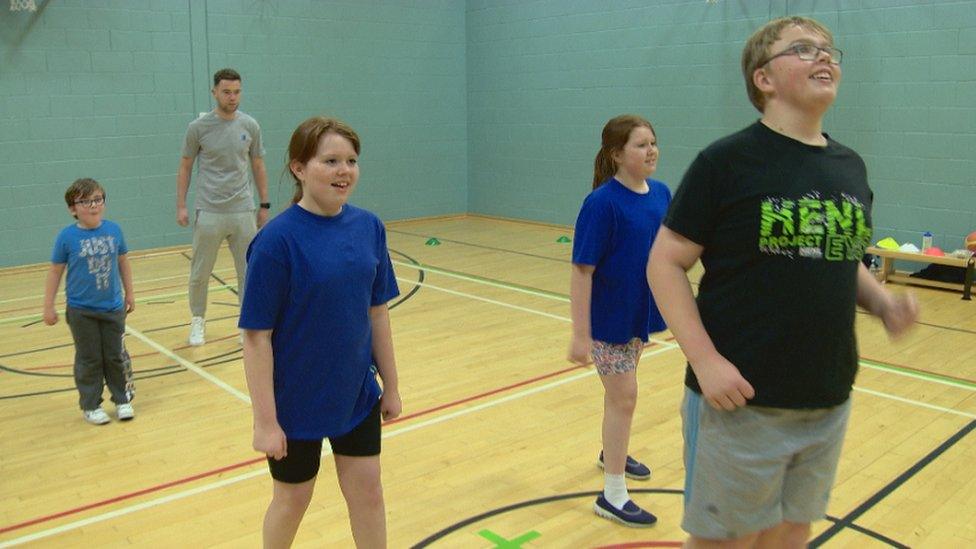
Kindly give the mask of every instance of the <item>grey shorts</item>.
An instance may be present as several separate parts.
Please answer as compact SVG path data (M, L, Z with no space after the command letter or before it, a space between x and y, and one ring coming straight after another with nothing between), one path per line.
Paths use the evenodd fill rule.
M715 410L698 394L686 388L681 412L683 421L685 477L683 529L693 536L709 539L736 539L774 526L784 521L809 523L824 517L836 472L850 409L850 400L833 408L817 409L788 409L746 406L731 412Z

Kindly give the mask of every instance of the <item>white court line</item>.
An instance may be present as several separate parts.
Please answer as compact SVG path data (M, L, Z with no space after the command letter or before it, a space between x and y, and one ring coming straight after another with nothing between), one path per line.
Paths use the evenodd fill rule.
M476 277L447 271L434 267L426 265L417 265L396 260L390 260L395 264L411 268L422 271L430 272L462 280L469 281L489 286L546 298L560 301L568 303L571 300L567 297L560 296L513 285L506 284Z
M859 361L860 366L879 371L935 383L971 391L976 391L976 387L969 385L960 382L933 376L926 376L918 373L908 372L893 368L888 368L875 365L867 362Z
M136 303L150 303L162 299L173 297L180 297L188 295L187 291L164 294L157 294L136 298ZM42 313L31 313L29 314L13 317L0 318L0 325L8 324L25 320L34 320L42 318ZM207 293L236 289L236 285L217 285L208 287ZM64 314L64 308L55 310L60 314Z
M139 339L160 353L177 362L185 368L224 390L240 400L250 405L252 400L245 394L204 370L199 366L181 357L166 347L160 344L148 337L138 330L130 326L126 326L126 331Z
M886 393L858 387L853 387L853 390L876 396L922 407L941 412L958 415L972 419L976 419L976 414L969 413L963 411L930 404L915 400L897 396Z
M153 507L209 491L266 474L267 469L261 469L180 492L91 517L0 543L0 548L22 544ZM390 438L425 427L436 424L544 391L594 375L596 370L588 370L577 374L539 386L441 416L434 417L419 423L385 433L382 438ZM186 367L249 403L250 399L232 387L178 356L134 329L126 327L128 331L162 353L173 358ZM424 286L447 293L564 321L571 320L555 315L431 285L398 278L404 282ZM936 411L976 419L976 414L969 413L929 404L876 391L854 387L854 390L908 404L915 405ZM663 347L643 352L641 357L650 356L680 348L671 342L660 342Z
M143 510L151 508L268 474L266 467L179 492L90 517L0 543L0 549L34 541ZM536 387L517 392L503 397L441 416L434 417L418 423L383 433L382 438L387 439L463 416L538 393L546 391L577 380L595 375L595 368ZM670 347L644 351L641 358L673 350Z
M523 293L556 301L569 302L569 299L524 288L517 287L442 270L435 267L414 265L414 264L393 260L393 263L414 269L436 273L441 275L484 285ZM976 392L976 388L966 384L934 376L927 376L917 373L907 372L892 368L887 368L859 360L859 365L866 368L963 389ZM444 289L424 283L413 281L412 284L423 286L426 285L434 289L462 296L538 314L570 322L571 319L530 310L459 292ZM651 338L657 343L666 344L672 343Z
M188 278L187 273L182 275L174 275L162 277L137 280L132 281L134 285L143 284L178 278ZM44 294L37 294L35 295L6 299L0 300L0 304L8 303L27 300L39 300L43 298ZM234 267L227 267L229 268L214 269L213 272L221 272L230 270L234 270Z
M395 277L398 281L418 286L426 287L453 295L464 297L475 300L532 314L566 322L573 322L570 318L528 308L458 291L448 289L436 286L426 282L420 282L400 277ZM677 344L667 341L653 338L649 338L649 341L664 346L677 348Z

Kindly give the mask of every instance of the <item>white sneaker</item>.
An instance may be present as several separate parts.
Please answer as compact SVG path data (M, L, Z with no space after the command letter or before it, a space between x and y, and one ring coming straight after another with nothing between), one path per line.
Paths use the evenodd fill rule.
M190 333L188 340L189 345L194 346L202 346L205 342L205 317L192 317Z
M103 425L110 422L110 418L104 410L100 407L93 410L87 410L83 411L84 419L89 423L96 425Z
M131 403L124 403L116 406L117 418L121 421L126 421L130 420L134 418L134 410Z

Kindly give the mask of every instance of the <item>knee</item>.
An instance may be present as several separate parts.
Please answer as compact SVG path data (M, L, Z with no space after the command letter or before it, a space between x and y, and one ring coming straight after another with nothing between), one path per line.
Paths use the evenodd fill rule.
M777 527L780 532L781 547L801 548L805 547L810 536L811 528L809 523L799 523L784 521Z
M620 390L607 393L607 401L608 405L619 412L633 413L636 408L637 396L637 392L636 387L632 389Z
M381 482L378 480L363 483L352 493L347 495L349 503L365 509L376 509L381 508L384 504L384 496Z
M312 490L299 489L291 490L276 490L272 500L271 506L275 507L288 514L303 514L309 505L312 497Z

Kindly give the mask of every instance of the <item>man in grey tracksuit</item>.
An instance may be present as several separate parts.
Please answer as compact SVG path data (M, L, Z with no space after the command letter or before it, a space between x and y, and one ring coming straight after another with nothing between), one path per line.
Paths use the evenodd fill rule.
M191 219L186 203L192 165L197 158L197 187L193 210L193 253L189 286L189 302L191 313L190 345L203 345L205 341L205 321L208 285L220 245L226 239L234 259L239 293L243 293L246 266L245 253L258 228L267 222L269 210L267 176L263 157L265 153L258 123L250 116L238 110L241 93L241 76L231 68L215 72L212 93L218 106L190 123L184 141L177 179L177 221L180 226L187 226ZM251 182L252 178L260 199L256 214Z

